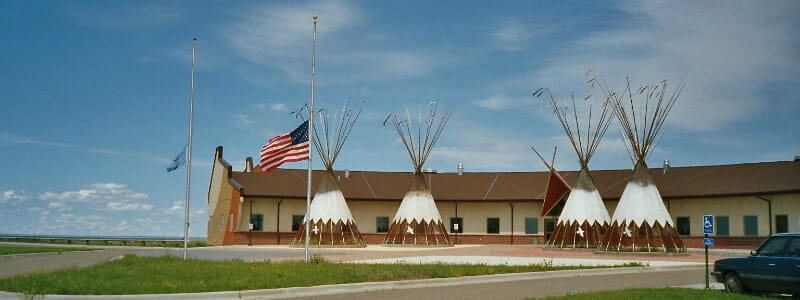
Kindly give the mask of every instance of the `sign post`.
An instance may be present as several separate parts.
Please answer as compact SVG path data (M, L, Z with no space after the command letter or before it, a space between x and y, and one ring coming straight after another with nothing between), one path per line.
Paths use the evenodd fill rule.
M705 289L710 289L709 282L709 269L708 250L709 246L714 244L713 238L708 238L709 234L713 234L714 228L714 220L713 215L703 215L703 229L704 237L705 259L705 265L706 269L705 274Z

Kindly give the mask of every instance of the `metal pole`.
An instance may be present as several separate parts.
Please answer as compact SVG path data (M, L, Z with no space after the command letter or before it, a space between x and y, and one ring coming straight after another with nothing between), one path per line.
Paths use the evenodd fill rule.
M184 236L183 260L187 258L189 234L189 215L190 197L191 173L192 145L193 123L193 108L195 84L195 52L198 39L193 37L192 44L192 64L191 83L190 100L189 123L188 149L187 158L187 169L185 209Z
M705 255L705 289L709 289L710 288L709 281L709 267L708 248L709 248L708 244L704 241ZM704 238L708 238L708 234L704 234Z
M307 203L305 217L306 221L305 232L305 261L309 262L309 242L310 238L309 233L309 224L311 220L309 215L310 210L312 175L312 163L311 150L313 146L312 138L313 140L314 102L315 90L314 86L315 82L315 58L316 38L317 16L313 16L314 29L313 32L312 60L311 83L311 95L309 109L309 117L308 138L309 148L307 191Z

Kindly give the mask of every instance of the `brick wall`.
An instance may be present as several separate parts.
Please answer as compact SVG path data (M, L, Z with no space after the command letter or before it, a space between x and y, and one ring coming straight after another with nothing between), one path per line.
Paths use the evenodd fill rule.
M295 232L284 232L280 233L280 244L278 236L275 232L233 232L231 243L226 243L226 245L247 245L251 243L254 245L289 245L296 234ZM483 235L460 234L457 236L451 233L450 237L453 242L459 244L511 244L512 239L512 235L503 235L497 234ZM540 235L513 235L513 244L544 244L544 238ZM369 234L361 233L362 237L367 244L381 244L385 238L385 234Z

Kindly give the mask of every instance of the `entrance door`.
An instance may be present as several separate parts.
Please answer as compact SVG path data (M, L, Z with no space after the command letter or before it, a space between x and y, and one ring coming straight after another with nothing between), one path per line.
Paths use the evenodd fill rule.
M544 234L545 242L549 241L550 238L554 231L557 219L545 218L544 221Z

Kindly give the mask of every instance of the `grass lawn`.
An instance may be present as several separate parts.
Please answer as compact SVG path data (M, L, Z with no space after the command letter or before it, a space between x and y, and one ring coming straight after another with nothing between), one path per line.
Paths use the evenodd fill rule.
M83 248L66 248L44 247L18 247L4 246L0 246L0 255L22 254L31 253L38 253L55 252L62 253L60 252L79 251L88 251L93 249Z
M568 299L572 300L577 299L595 300L614 299L639 300L663 300L686 299L707 299L712 300L717 299L734 300L765 299L764 297L753 295L731 294L721 290L711 290L680 288L664 288L662 289L628 289L616 291L577 294L558 297L553 297L543 298L549 300Z
M309 286L329 284L454 277L494 274L594 268L583 266L561 267L546 263L526 266L453 265L443 264L390 264L384 265L332 263L316 259L311 264L300 261L274 262L262 262L186 260L176 257L141 257L130 255L119 260L85 268L74 268L67 270L19 276L0 280L0 290L36 295L41 294L89 294L102 295L125 294L149 294L246 290Z

